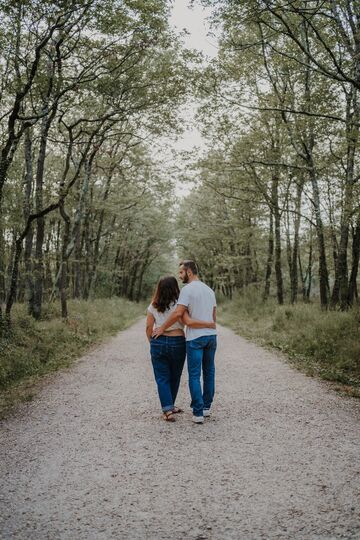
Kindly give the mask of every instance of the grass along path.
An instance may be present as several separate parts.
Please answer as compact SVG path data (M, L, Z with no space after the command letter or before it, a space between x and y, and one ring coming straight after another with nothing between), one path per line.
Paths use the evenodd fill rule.
M319 306L299 303L293 306L289 305L279 306L273 299L264 304L260 301L257 295L237 296L233 301L226 301L220 304L218 311L220 322L231 328L237 333L261 345L270 347L284 352L291 363L299 369L311 376L318 376L326 380L339 383L337 388L355 397L360 397L360 307L355 308L346 312L332 311L322 312Z
M126 328L145 312L144 304L138 304L119 298L88 301L69 301L69 319L65 322L60 318L59 306L54 304L45 306L42 320L36 321L26 314L26 305L15 305L11 330L6 334L0 337L0 417L5 415L12 406L18 402L32 400L40 377L59 369L69 367L75 359L92 346L98 344L105 338L113 335Z

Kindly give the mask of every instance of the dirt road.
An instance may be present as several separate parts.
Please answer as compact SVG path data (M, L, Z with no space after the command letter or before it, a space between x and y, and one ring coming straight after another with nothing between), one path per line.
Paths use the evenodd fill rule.
M360 539L360 402L337 394L323 383L309 378L294 370L268 352L243 340L228 329L220 328L217 361L217 390L212 417L202 425L192 424L185 372L178 402L187 411L173 424L162 421L142 321L84 357L69 370L52 376L33 402L22 405L16 415L0 425L0 538L5 539L67 539L71 540L144 539L154 540L203 539Z

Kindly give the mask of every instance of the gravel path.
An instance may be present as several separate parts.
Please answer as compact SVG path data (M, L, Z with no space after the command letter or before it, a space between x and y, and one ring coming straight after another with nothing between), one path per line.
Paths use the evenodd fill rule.
M202 425L192 424L185 373L178 404L187 410L174 424L162 422L148 351L143 331L145 321L141 321L84 357L69 370L53 375L32 403L22 405L16 415L0 425L0 539L147 539L151 540L204 539L360 539L360 432L359 428L360 402L337 395L323 383L306 377L277 359L275 355L247 342L228 329L220 328L217 361L217 390L212 417Z

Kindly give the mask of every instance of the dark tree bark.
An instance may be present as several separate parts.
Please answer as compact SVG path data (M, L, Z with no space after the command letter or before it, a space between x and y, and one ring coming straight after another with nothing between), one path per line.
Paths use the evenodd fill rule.
M46 294L46 298L49 299L52 290L54 285L53 281L53 277L52 273L50 260L51 254L51 250L50 246L52 241L52 233L53 221L51 221L49 225L49 229L47 233L44 256L45 270L44 283L44 287Z
M309 254L308 258L307 275L307 281L306 298L308 302L310 299L311 290L312 282L312 276L313 256L313 246L312 229L310 229L310 237Z
M60 268L58 276L57 283L59 290L60 295L61 311L61 315L63 319L67 319L68 315L67 301L68 281L68 257L67 248L69 244L70 236L70 229L71 223L70 218L66 212L64 207L64 203L62 202L59 208L61 216L64 222L63 234L62 249L62 254Z
M1 228L1 218L0 220L0 320L1 318L1 313L2 315L1 306L4 301L5 301L6 292L5 279L5 245L3 232Z
M275 273L277 289L277 299L279 304L282 305L284 302L283 277L282 272L282 266L281 227L281 215L279 207L278 193L279 183L279 178L277 173L272 174L272 190L271 188L272 196L271 195L274 217L274 236L275 240L274 259Z
M348 304L352 306L356 298L358 300L357 278L360 259L360 214L359 212L356 225L353 231L352 240L352 259L351 270L348 289Z
M43 110L38 114L33 115L32 119L25 121L21 119L21 113L24 108L24 103L32 89L37 76L43 55L48 44L56 32L65 26L72 13L68 12L64 15L59 15L55 20L53 24L47 28L42 39L39 42L34 51L34 58L27 71L28 75L26 80L20 87L13 98L13 102L8 116L7 129L5 136L5 141L0 152L0 216L2 212L3 189L6 181L9 168L11 164L20 141L27 129L43 118ZM17 40L21 39L19 34ZM85 8L84 12L89 9ZM18 26L20 32L20 24ZM19 8L19 14L21 13Z
M81 265L82 243L82 235L83 231L81 229L81 217L76 227L74 227L74 258L72 262L73 284L73 298L78 299L81 297ZM81 197L80 192L81 186L79 186L78 201L78 205L82 204L81 203Z
M136 294L135 298L137 302L139 302L142 296L142 290L143 280L144 274L146 270L151 263L149 250L147 250L145 254L143 259L143 263L140 271L139 276Z
M329 298L329 282L326 255L325 239L323 223L321 215L320 198L318 183L315 171L311 166L310 172L313 191L313 200L316 225L316 230L318 243L319 261L319 277L320 299L321 307L327 310Z
M32 152L32 141L31 132L30 129L26 131L25 138L25 167L24 190L24 196L23 209L24 221L26 224L32 209L31 197L33 186L33 175ZM32 275L32 262L31 262L33 242L33 228L31 223L25 239L24 258L26 293L29 314L32 313L34 297L34 289Z
M332 183L328 182L327 184L327 188L329 215L329 224L331 240L332 252L334 267L335 269L337 264L338 250L338 244L335 229L334 211L330 188Z
M37 219L35 241L34 266L33 270L34 280L34 286L33 303L30 310L35 319L39 319L41 315L43 295L43 281L44 277L43 254L43 246L45 231L45 218L42 216ZM45 117L43 118L41 130L40 143L35 182L35 210L38 214L43 208L43 192L44 170L46 153L47 139L48 133L50 126L49 118Z
M267 300L270 294L271 280L272 269L274 252L274 242L273 219L273 214L270 208L269 219L269 228L268 245L267 260L266 264L265 281L265 285L263 297L264 300Z
M108 198L110 192L110 188L113 174L115 166L112 166L107 174L104 192L102 198L102 208L100 212L98 220L98 224L95 241L93 258L92 263L89 270L88 279L88 297L91 293L91 291L96 278L96 272L99 258L100 250L100 242L103 230L104 221L105 215L105 204Z
M129 300L134 300L134 296L135 284L138 278L138 272L140 267L140 263L139 259L137 259L132 267L131 274L130 284L129 288L128 295Z
M290 300L293 305L297 301L298 289L298 271L299 249L299 235L301 219L301 202L304 183L303 178L299 178L296 185L295 213L294 220L294 239L292 252L291 259L290 282Z
M48 80L48 84L47 93L44 99L42 112L43 116L41 123L39 149L37 163L35 182L35 207L36 213L41 213L43 209L43 195L44 183L45 163L48 140L48 136L51 125L56 115L57 109L57 104L49 109L50 97L52 93L55 73L55 63L50 61L47 66ZM43 297L44 273L43 248L45 233L45 216L41 215L37 220L36 226L35 249L35 258L33 270L34 278L34 283L33 306L30 305L30 311L35 319L39 319L41 316Z
M335 270L335 278L330 305L334 308L339 303L342 310L348 309L349 304L349 297L348 264L347 260L348 254L348 245L350 224L353 211L353 189L355 181L355 159L356 151L359 135L359 127L360 113L357 95L357 91L354 89L347 97L346 129L347 143L347 152L345 182L344 197L340 228L340 237L338 255Z

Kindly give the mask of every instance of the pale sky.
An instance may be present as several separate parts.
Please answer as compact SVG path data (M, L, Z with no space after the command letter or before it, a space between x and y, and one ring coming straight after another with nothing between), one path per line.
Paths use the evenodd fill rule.
M172 14L170 18L170 24L176 32L180 33L185 28L189 34L183 37L185 47L195 49L201 52L207 57L205 61L214 58L217 54L217 49L216 38L208 36L210 29L209 23L206 19L210 14L210 10L202 8L198 3L191 8L189 6L189 0L175 0L172 10ZM203 141L199 132L196 128L194 122L194 117L196 106L189 105L183 112L184 116L192 125L176 143L175 148L181 150L191 150L194 146L203 145Z
M189 34L183 36L183 40L185 48L195 49L201 52L205 55L205 62L206 62L217 56L217 43L216 37L206 35L210 32L210 27L209 23L206 19L211 13L209 9L204 9L198 4L193 7L189 7L191 1L187 0L174 0L172 11L170 18L170 25L177 34L180 34L185 28ZM189 104L181 109L179 113L183 120L183 126L187 126L182 136L176 141L161 140L158 150L159 154L164 161L165 167L169 166L168 173L178 178L179 174L172 166L180 165L181 160L174 161L173 150L180 151L194 151L193 154L196 158L196 148L203 149L205 145L200 133L196 127L194 117L196 109L196 104ZM184 185L179 178L177 184L176 193L179 195L186 195L190 189L190 185Z
M190 34L184 38L186 47L197 49L201 51L210 58L216 57L217 51L217 47L216 38L207 35L210 30L209 23L205 20L210 14L211 12L208 8L206 9L197 4L190 8L189 5L190 4L189 0L174 0L171 17L170 18L170 24L175 30L180 31L185 28Z

